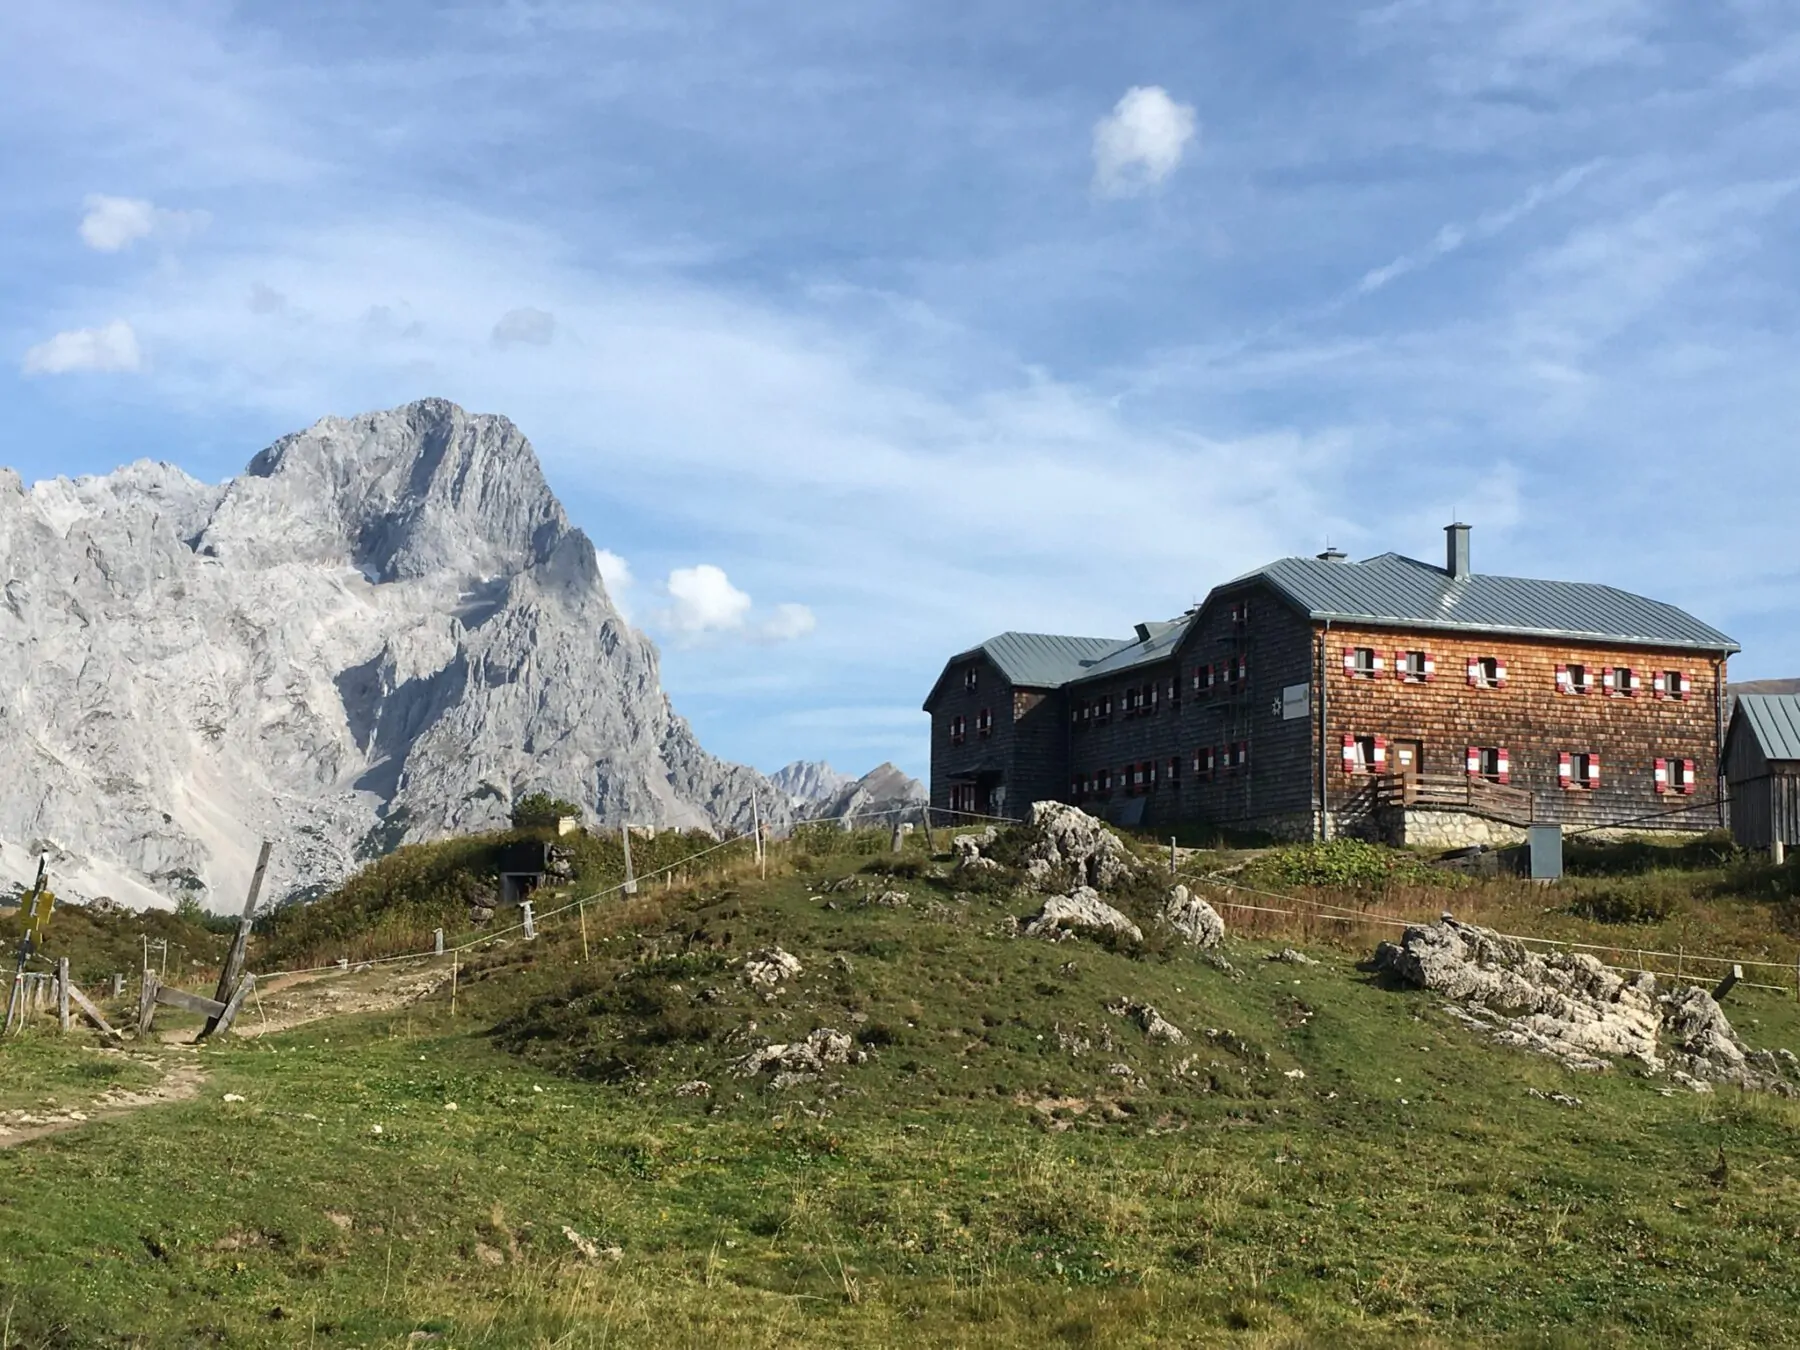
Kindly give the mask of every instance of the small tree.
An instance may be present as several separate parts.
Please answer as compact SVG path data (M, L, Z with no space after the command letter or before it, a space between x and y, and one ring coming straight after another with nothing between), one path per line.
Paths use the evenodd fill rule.
M583 812L578 805L540 791L535 791L515 801L511 815L513 827L520 829L555 827L562 817L580 818Z

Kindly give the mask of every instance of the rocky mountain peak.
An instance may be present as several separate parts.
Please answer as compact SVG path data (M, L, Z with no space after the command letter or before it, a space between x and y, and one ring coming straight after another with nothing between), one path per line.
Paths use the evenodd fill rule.
M171 466L139 464L102 477L39 483L27 492L0 478L0 553L9 621L0 633L0 754L16 771L0 783L0 873L16 872L17 853L51 852L65 894L108 894L137 903L191 893L217 909L239 905L260 838L277 842L271 896L327 885L363 859L406 840L504 824L513 798L540 789L581 803L600 825L626 822L733 832L749 828L754 797L777 829L789 821L788 802L751 770L709 756L660 690L656 648L621 619L605 593L592 543L569 523L525 438L509 420L429 399L389 411L322 420L257 454L244 475L217 486L201 485Z

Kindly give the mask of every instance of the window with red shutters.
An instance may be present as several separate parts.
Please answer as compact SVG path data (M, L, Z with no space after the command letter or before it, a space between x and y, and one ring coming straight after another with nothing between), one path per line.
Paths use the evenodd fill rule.
M950 737L952 745L960 745L965 743L966 735L966 719L959 713L950 720Z

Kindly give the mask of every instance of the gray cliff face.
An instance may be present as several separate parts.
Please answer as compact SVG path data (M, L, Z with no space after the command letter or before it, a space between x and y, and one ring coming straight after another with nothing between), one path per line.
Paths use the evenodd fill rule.
M907 775L891 763L884 763L854 782L847 782L837 790L802 809L799 816L806 820L841 820L853 825L885 826L916 820L922 807L928 803L929 795L923 784Z
M515 796L540 788L585 804L596 820L732 831L749 828L753 792L778 827L788 820L787 799L753 771L707 756L661 691L655 647L621 619L606 593L591 542L566 519L524 438L510 422L432 400L350 419L330 418L259 453L243 476L213 488L167 465L138 463L104 477L23 485L0 470L0 749L15 770L0 781L0 879L22 876L40 847L50 852L64 890L140 903L191 893L218 910L239 905L260 838L276 840L273 894L328 883L393 843L503 823Z
M853 781L824 762L794 761L770 776L769 781L774 788L784 794L796 810L803 810L806 806L832 797Z

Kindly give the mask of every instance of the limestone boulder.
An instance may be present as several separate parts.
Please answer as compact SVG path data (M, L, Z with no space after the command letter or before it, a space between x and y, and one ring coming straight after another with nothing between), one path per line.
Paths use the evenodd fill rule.
M1191 893L1186 886L1179 884L1171 888L1160 914L1161 921L1179 935L1185 943L1208 950L1218 947L1226 934L1223 920L1210 904Z
M1121 839L1096 818L1065 803L1046 801L1033 804L1028 827L1031 837L1026 850L1026 871L1032 882L1044 890L1073 881L1077 886L1102 891L1111 889L1134 876L1139 868Z
M1125 914L1103 901L1092 888L1080 887L1070 894L1053 896L1046 899L1039 913L1024 923L1023 932L1028 936L1056 939L1071 936L1107 936L1129 940L1133 945L1143 942L1142 930Z

